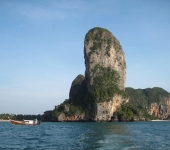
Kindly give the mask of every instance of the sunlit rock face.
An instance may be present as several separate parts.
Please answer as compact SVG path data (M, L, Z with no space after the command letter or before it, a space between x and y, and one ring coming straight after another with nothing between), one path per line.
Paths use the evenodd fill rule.
M84 49L85 67L86 67L85 74L85 78L87 83L88 93L92 93L94 89L93 87L94 83L94 78L100 73L94 73L96 66L99 66L99 68L109 68L117 72L119 76L118 87L119 89L124 91L125 86L126 74L126 63L124 53L121 46L119 41L113 36L111 32L106 29L105 29L97 27L88 31L88 32L85 37L84 45ZM86 112L86 117L91 119L89 120L100 121L109 121L118 107L123 103L121 102L127 102L128 100L127 98L123 98L121 95L117 94L115 95L111 95L113 96L108 98L110 99L105 99L101 101L96 101L92 104L89 105L89 109ZM99 92L103 92L102 90ZM106 83L107 85L107 80Z
M94 121L110 121L113 115L113 114L122 103L124 100L124 102L128 102L128 99L124 99L121 95L115 95L110 101L101 103L97 103L95 104L96 108L95 106L95 111L96 117L95 115Z
M118 40L113 36L111 32L106 29L97 27L88 31L85 37L84 44L84 48L85 68L86 66L85 73L85 77L82 75L78 75L72 82L69 95L69 99L65 101L54 109L51 113L51 120L54 121L110 121L113 115L113 114L122 103L123 102L127 102L128 100L124 95L124 91L126 76L126 65L124 53L120 44Z
M111 69L115 70L119 73L120 77L119 88L124 91L126 76L126 63L124 53L121 46L119 41L113 36L111 32L105 29L96 27L92 29L86 34L84 44L84 54L86 70L85 71L85 76L87 81L89 91L91 91L91 87L93 83L93 77L94 77L91 71L97 64L104 67L111 67Z
M149 114L159 118L160 119L168 119L170 116L170 97L161 97L161 101L158 103L154 102L156 103L151 103L150 108L148 112Z
M84 45L85 71L85 77L82 75L78 75L72 82L69 95L69 99L67 99L61 104L55 107L54 111L46 111L43 116L43 121L110 121L114 120L114 118L119 107L125 106L127 109L126 103L129 102L128 104L133 105L132 109L139 113L135 113L136 120L146 120L151 118L144 118L151 115L161 119L170 119L170 93L162 89L157 87L153 88L141 89L125 88L126 74L126 63L124 53L121 46L119 41L113 36L111 32L106 29L97 27L88 31L85 36ZM132 118L135 116L129 116Z
M170 119L170 93L163 89L159 87L154 87L152 88L140 89L126 88L125 90L128 94L130 98L129 101L129 103L133 104L134 106L138 108L143 109L143 111L147 111L148 114L156 117L155 119ZM155 118L151 118L153 119Z

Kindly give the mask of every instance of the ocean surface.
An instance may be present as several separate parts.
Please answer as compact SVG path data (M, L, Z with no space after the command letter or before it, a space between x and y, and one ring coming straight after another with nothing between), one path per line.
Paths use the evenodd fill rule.
M0 122L0 150L8 150L12 149L21 150L79 150L133 150L170 150L170 121L165 121L163 122L106 122L108 123L100 122L58 122L48 123L42 122L42 124L38 126L31 126L13 125L9 122Z

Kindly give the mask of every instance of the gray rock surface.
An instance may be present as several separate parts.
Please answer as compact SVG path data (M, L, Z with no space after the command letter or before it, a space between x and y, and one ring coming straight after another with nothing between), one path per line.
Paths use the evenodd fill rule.
M69 95L69 99L71 99L75 97L79 90L81 86L83 79L84 81L84 76L83 75L79 75L73 80L70 90Z
M103 67L110 67L118 72L120 76L119 88L124 91L126 76L126 63L124 53L121 46L119 41L113 36L111 32L105 29L101 28L94 28L90 30L89 31L86 35L84 43L84 54L86 70L85 71L85 76L87 81L89 91L91 91L91 87L93 83L93 77L91 70L98 64Z
M88 32L85 37L84 46L84 54L86 70L85 71L85 78L87 82L87 85L89 93L92 93L92 87L94 82L94 78L97 76L97 72L95 75L93 71L97 65L98 65L104 68L110 68L118 73L120 77L120 79L118 83L118 87L120 90L124 90L125 88L126 72L126 63L124 53L120 44L118 40L113 36L111 32L106 29L105 29L97 27L88 31ZM120 95L119 94L115 94L114 96L109 99L111 100L106 100L103 102L93 102L93 104L90 104L88 109L86 112L86 116L90 118L90 120L97 121L109 121L113 115L113 112L116 111L117 107L121 105L123 101L124 102L126 102L129 100L124 98Z

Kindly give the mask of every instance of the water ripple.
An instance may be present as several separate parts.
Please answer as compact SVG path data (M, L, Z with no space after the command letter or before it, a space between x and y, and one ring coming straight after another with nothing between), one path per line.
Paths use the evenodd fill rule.
M169 135L170 122L151 122L115 123L108 123L78 122L59 122L55 123L43 123L39 126L27 126L13 125L9 123L0 123L0 149L5 150L49 150L53 150L57 149L62 150L90 150L96 149L101 150L141 150L146 149L153 150L157 150L161 149L168 150L170 149L170 133Z

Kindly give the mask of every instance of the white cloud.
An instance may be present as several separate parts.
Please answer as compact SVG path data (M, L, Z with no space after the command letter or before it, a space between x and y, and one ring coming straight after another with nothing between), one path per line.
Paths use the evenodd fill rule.
M30 4L23 4L22 6L18 7L16 11L17 13L29 18L34 19L64 19L68 16L67 15L64 11L55 9L52 9L48 7L38 6L34 6Z
M44 2L40 4L35 2L22 1L22 2L13 1L11 2L12 1L3 3L3 8L8 9L11 14L14 15L20 15L27 18L32 19L44 19L49 20L53 19L54 20L63 19L61 20L66 19L72 17L76 17L80 15L80 13L79 12L86 8L83 7L83 1L76 1L72 2L66 1L41 1Z

